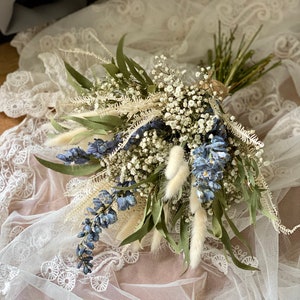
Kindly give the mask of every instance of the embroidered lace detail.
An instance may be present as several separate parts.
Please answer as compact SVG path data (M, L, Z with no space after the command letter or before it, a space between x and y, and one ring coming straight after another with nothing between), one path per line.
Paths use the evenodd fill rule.
M35 191L35 172L31 167L29 162L31 153L39 153L38 145L41 145L45 139L45 131L41 125L45 122L43 120L31 119L27 119L18 127L10 130L4 133L0 138L0 157L1 155L0 168L0 224L1 226L8 216L8 208L11 202L14 200L22 199L24 201L32 196ZM11 232L11 239L16 233ZM17 231L21 228L18 228Z
M293 34L283 34L285 35L280 35L277 39L274 46L274 52L279 58L284 59L288 59L293 61L297 63L298 65L300 62L300 42L298 38L298 37Z
M96 255L93 261L95 267L92 273L87 275L83 275L82 271L76 268L76 256L70 253L64 253L63 255L55 256L52 260L43 262L40 269L40 276L53 282L71 292L75 288L77 280L82 284L88 284L97 292L103 292L107 289L112 272L120 270L126 264L132 264L137 262L139 258L139 253L128 250L128 247L122 247L120 248L107 248L100 252L100 254Z
M248 34L252 34L256 29L258 25L267 21L274 23L278 23L282 20L283 16L287 11L291 12L298 5L299 1L295 0L290 1L288 0L276 0L250 1L228 1L223 1L217 5L216 9L219 20L226 26L229 28L233 28L238 24L240 28L243 28L244 33Z
M230 267L236 271L234 272L243 272L239 268L235 266L232 262L228 261L228 257L220 253L218 249L222 248L222 244L218 241L210 238L208 238L205 243L202 255L202 260L206 263L215 267L221 272L226 275ZM258 259L254 256L249 256L248 253L242 250L239 245L235 245L232 250L237 259L243 263L253 267L258 268Z
M275 79L271 76L267 76L260 80L249 87L248 87L237 92L227 101L225 100L226 109L232 111L235 116L246 126L250 128L254 128L258 134L264 133L265 129L262 127L269 122L274 122L285 113L294 110L298 105L294 102L287 99L283 99L281 95L279 95L276 85Z
M0 263L0 295L3 296L7 295L11 287L11 283L14 279L14 278L18 276L19 270L16 268Z

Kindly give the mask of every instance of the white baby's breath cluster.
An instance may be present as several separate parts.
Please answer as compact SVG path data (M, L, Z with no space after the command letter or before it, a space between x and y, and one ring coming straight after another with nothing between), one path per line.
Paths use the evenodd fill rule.
M211 130L214 123L215 116L211 114L209 102L212 97L216 97L216 93L213 92L213 87L209 80L208 73L209 69L201 68L195 72L193 78L188 80L193 80L193 84L187 84L185 76L187 71L168 67L166 56L156 57L157 61L152 71L152 74L157 85L162 91L160 102L162 118L166 124L172 128L173 132L180 135L179 140L180 144L186 144L190 149L194 149L201 144L201 137Z

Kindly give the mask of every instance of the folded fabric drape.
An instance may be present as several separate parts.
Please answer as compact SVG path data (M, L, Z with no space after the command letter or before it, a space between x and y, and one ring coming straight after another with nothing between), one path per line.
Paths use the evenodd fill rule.
M87 0L76 0L70 1L66 0L50 1L22 1L8 0L4 0L0 2L0 30L3 34L7 35L16 33L38 25L44 25L49 22L56 20L65 16L73 12L82 8L87 5Z

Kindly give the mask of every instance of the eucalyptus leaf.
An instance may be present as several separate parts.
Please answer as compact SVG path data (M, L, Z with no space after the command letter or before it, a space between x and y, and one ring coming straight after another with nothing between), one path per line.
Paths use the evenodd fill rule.
M117 80L118 80L117 76L115 75L121 72L120 71L118 67L114 64L110 63L111 64L102 64L102 65L106 70L110 76Z
M190 261L190 242L189 235L190 237L189 226L189 222L188 224L185 220L185 217L183 216L180 221L180 242L179 246L183 251L184 255L184 259L187 265L189 265Z
M180 253L180 248L176 243L174 239L172 237L168 231L165 221L165 215L163 210L162 209L161 215L160 222L157 223L156 228L168 242L169 244L173 249L176 253Z
M84 117L88 120L93 122L107 125L111 127L112 128L120 126L124 123L123 122L122 118L118 117L119 116L109 115L103 115L105 116L100 116Z
M92 82L77 71L69 64L66 62L64 62L66 69L70 75L74 78L79 85L86 89L90 90L93 88L93 84Z
M51 118L50 120L51 124L55 130L59 132L60 133L66 132L69 129L65 127L64 127L58 123L55 119Z
M151 231L154 226L152 215L148 215L145 220L142 226L136 231L121 242L120 246L122 246L133 242L137 240L141 241L141 240L145 235Z
M129 70L128 72L127 66L125 61L125 57L123 51L125 35L120 39L120 40L117 47L116 56L116 61L119 69L122 74L123 74L124 78L129 79L130 75Z
M83 118L72 116L68 116L64 118L70 120L71 120L76 122L82 125L88 129L99 130L103 130L103 133L101 134L105 134L109 133L105 130L110 130L111 128L111 127L104 124L99 123L95 122L93 122L85 118Z
M86 176L94 174L102 170L102 167L98 164L92 164L72 165L68 165L57 163L51 162L35 156L36 159L44 166L55 171L65 174L77 176Z
M153 220L154 224L155 227L159 221L160 221L163 208L163 204L161 200L156 197L153 197L152 202L152 210L151 208Z
M256 271L260 269L258 269L249 265L243 263L236 258L234 254L232 249L232 245L229 237L227 232L223 226L222 227L222 235L221 240L225 248L228 252L229 253L232 260L236 266L242 269Z

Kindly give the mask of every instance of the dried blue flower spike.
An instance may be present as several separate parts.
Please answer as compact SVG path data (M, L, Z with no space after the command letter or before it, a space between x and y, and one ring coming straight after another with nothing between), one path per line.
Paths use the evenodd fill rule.
M82 149L78 147L76 148L72 148L64 152L66 153L62 154L58 154L56 157L61 160L64 161L65 164L69 164L73 163L78 164L83 164L87 163L90 159L89 155Z

